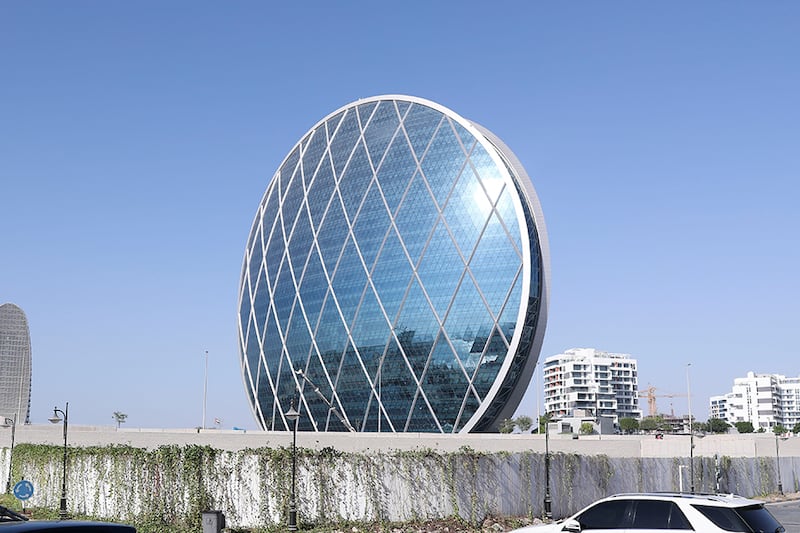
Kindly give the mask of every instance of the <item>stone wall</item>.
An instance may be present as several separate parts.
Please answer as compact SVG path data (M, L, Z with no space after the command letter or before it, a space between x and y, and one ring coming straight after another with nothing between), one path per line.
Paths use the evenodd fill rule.
M337 436L361 445L350 451L327 445L327 435L298 435L297 485L299 514L303 522L362 521L402 521L459 515L474 523L488 516L542 516L545 488L543 438L498 437L454 440L427 436L412 447L407 437ZM202 510L217 509L224 511L229 527L251 527L284 521L291 490L291 441L284 435L249 434L256 443L274 439L268 446L211 446L193 432L185 432L183 444L173 434L160 445L148 434L154 445L139 447L111 436L92 438L70 427L76 443L70 445L67 483L68 507L71 512L131 521L145 516L168 523L192 522ZM684 455L686 436L659 440L643 438L551 439L550 490L554 517L563 517L606 495L623 492L689 490L690 458ZM695 488L698 492L734 492L748 497L777 492L778 472L774 437L738 435L720 439L711 449L695 447L694 462ZM58 508L61 487L62 447L58 445L58 434L44 439L30 427L14 450L13 482L24 476L34 484L36 492L27 505ZM784 491L800 491L800 454L793 453L800 439L781 440L780 470ZM8 476L9 448L0 448L0 475ZM486 443L484 449L463 445L456 449L456 443ZM712 436L697 442L708 446Z

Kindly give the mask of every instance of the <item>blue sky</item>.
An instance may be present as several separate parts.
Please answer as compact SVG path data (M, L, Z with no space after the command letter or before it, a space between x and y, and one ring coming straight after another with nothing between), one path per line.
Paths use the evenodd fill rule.
M578 346L632 354L639 362L641 389L651 384L664 394L686 392L686 363L691 362L692 411L704 420L709 396L729 391L733 379L751 371L800 376L798 351L800 147L799 3L791 2L402 2L310 2L270 5L265 2L0 2L0 302L15 302L28 314L33 345L32 421L43 424L56 405L69 401L72 424L113 424L113 411L125 411L132 427L193 427L201 424L205 350L209 351L207 419L221 418L225 427L255 428L241 381L236 334L237 292L246 236L267 182L295 142L322 117L357 98L396 92L429 98L494 131L516 153L532 177L543 207L552 253L551 305L542 358ZM686 398L660 399L661 411L686 412ZM538 402L531 392L518 411L533 415Z

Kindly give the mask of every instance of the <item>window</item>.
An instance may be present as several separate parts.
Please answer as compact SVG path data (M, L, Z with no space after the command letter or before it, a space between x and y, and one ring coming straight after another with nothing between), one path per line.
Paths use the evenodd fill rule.
M734 509L724 507L697 505L692 506L718 527L726 531L747 533L751 531L747 525L737 513ZM774 527L771 531L777 531Z
M637 502L632 527L635 529L662 529L691 530L692 528L685 516L674 502L657 500L642 500Z
M577 518L582 530L603 529L625 529L629 527L630 521L629 507L632 502L629 500L613 500L600 503L588 509L580 515Z

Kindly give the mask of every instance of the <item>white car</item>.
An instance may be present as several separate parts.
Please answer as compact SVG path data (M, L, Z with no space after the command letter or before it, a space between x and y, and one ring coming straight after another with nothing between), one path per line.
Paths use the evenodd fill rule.
M639 493L616 495L599 500L572 516L556 523L522 528L514 531L520 532L543 533L591 531L593 533L616 532L623 530L627 533L650 532L661 530L681 530L699 533L783 533L785 529L764 506L762 502L733 495L718 495L675 493Z

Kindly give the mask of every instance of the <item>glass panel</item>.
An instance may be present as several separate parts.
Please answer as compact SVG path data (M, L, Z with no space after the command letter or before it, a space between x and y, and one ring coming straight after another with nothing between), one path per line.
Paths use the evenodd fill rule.
M374 378L378 368L379 360L383 353L390 336L390 328L385 319L378 302L372 290L368 287L352 329L352 338L362 356L369 378Z
M275 379L278 375L278 369L282 350L282 346L274 318L270 315L266 327L266 334L263 339L264 353L265 360L269 370L269 374Z
M391 230L376 262L372 277L378 296L390 320L394 321L407 288L411 280L413 272L401 245L400 241L394 230Z
M290 314L295 298L295 289L289 268L284 268L279 275L278 283L276 285L273 299L273 303L278 317L281 330L285 332L287 327Z
M466 130L462 125L457 122L453 120L448 118L448 121L453 128L454 128L466 149L467 153L471 151L476 141L473 135Z
M457 416L464 398L467 394L468 380L462 371L456 360L452 350L444 337L440 337L433 352L433 356L425 375L422 385L423 390L432 407L440 423L451 428L455 425Z
M326 134L323 127L311 133L312 136L309 144L303 155L302 162L303 183L307 187L313 177L327 146Z
M412 261L416 263L432 229L438 218L438 214L435 204L428 192L423 179L418 174L413 181L407 195L399 209L395 219L397 227Z
M426 300L418 282L414 280L399 317L395 331L409 361L417 377L421 376L426 364L433 345L433 340L439 329L438 323Z
M462 412L457 421L456 427L454 428L454 432L460 431L472 417L474 415L481 403L471 392L467 397Z
M375 108L378 102L371 102L358 105L356 109L357 109L362 129L364 128L372 115Z
M409 102L396 100L394 101L393 101L397 107L400 116L403 117L406 113L411 104Z
M410 181L416 170L416 164L407 141L404 135L397 135L393 141L377 173L377 178L389 208L392 213L396 212L397 207Z
M334 193L335 183L329 158L326 156L310 187L307 198L309 212L315 228L319 228L321 222L326 209Z
M283 260L285 249L280 223L278 221L274 230L268 241L266 249L266 265L271 286L275 286L275 281L279 271L280 266Z
M424 255L420 261L418 272L423 285L439 317L443 320L449 305L452 299L465 267L456 247L448 234L444 224L440 222L434 231L433 237Z
M421 161L420 165L439 205L444 205L446 199L465 163L466 157L456 136L452 129L445 123L437 132L434 138L429 151Z
M498 315L512 284L518 268L521 264L521 260L511 245L505 232L496 217L493 216L477 246L469 266L478 284L479 288L488 302L495 316ZM497 265L504 265L498 269Z
M395 133L399 125L399 121L394 106L391 102L381 102L375 113L372 117L367 128L364 132L364 137L373 165L377 167L381 160L388 145Z
M493 325L493 321L483 304L473 282L469 277L465 277L462 282L445 325L449 339L461 339L465 343L469 343L469 350L467 354L459 353L463 365L469 369L475 368L479 362L481 353Z
M302 303L312 331L316 328L319 315L323 301L328 289L328 285L318 254L315 252L310 255L307 267L303 277L299 292Z
M421 397L418 397L407 427L406 431L415 432L438 432L440 431L435 419L430 410Z
M309 223L307 211L304 203L300 208L289 243L289 253L292 265L295 271L295 275L299 278L305 265L306 259L310 250L313 246L313 234Z
M315 426L320 430L324 429L325 422L328 414L328 407L323 397L329 401L332 396L332 388L325 373L321 360L317 353L314 353L309 360L308 366L304 371L305 375L309 381L301 378L300 381L301 391L305 399L314 421ZM313 391L316 386L318 392Z
M306 368L311 347L311 338L304 319L299 311L299 306L292 318L291 324L286 335L286 350L292 362L294 368L299 369Z
M373 173L364 148L363 144L359 142L351 160L348 164L339 182L339 188L344 205L350 221L355 218L359 206L366 191L372 180Z
M285 161L279 171L279 178L278 182L280 194L280 197L283 198L288 190L289 183L299 165L299 143L298 143Z
M457 243L464 257L469 257L482 230L491 212L491 207L487 202L475 175L471 168L467 167L462 174L443 211L443 215L455 237ZM481 209L481 198L483 198L483 205L489 209Z
M359 357L351 344L346 351L336 383L336 388L338 397L344 410L343 414L355 428L360 427L366 414L367 401L369 396L370 385L366 378Z
M365 287L367 283L367 277L352 241L348 239L344 252L335 273L332 283L332 289L337 299L346 324L351 324Z
M521 244L520 229L517 220L516 212L514 206L511 196L513 189L509 188L505 188L500 197L497 204L497 210L499 217L504 223L510 239L521 259L522 242Z
M348 233L348 228L341 209L341 205L337 197L332 202L328 209L328 212L323 222L317 238L320 252L329 275L332 275Z
M421 158L430 141L443 118L442 114L435 110L426 106L419 104L413 104L407 115L403 122L418 160Z
M360 135L360 131L355 111L349 110L342 121L339 127L335 132L330 144L330 153L336 175L340 175Z
M484 354L479 367L473 380L473 384L477 392L480 396L485 398L494 382L500 370L508 350L503 337L498 330L494 329L488 338L477 338L474 347L476 351L483 350Z
M395 430L400 431L404 428L411 409L416 385L412 376L397 344L392 340L380 371L376 385L376 389Z
M470 158L473 165L482 183L489 205L494 205L498 198L502 190L505 183L503 175L486 150L481 145L477 145L473 151Z
M368 270L371 270L376 257L390 224L390 220L377 186L374 182L368 193L365 201L355 222L353 231L361 253Z

